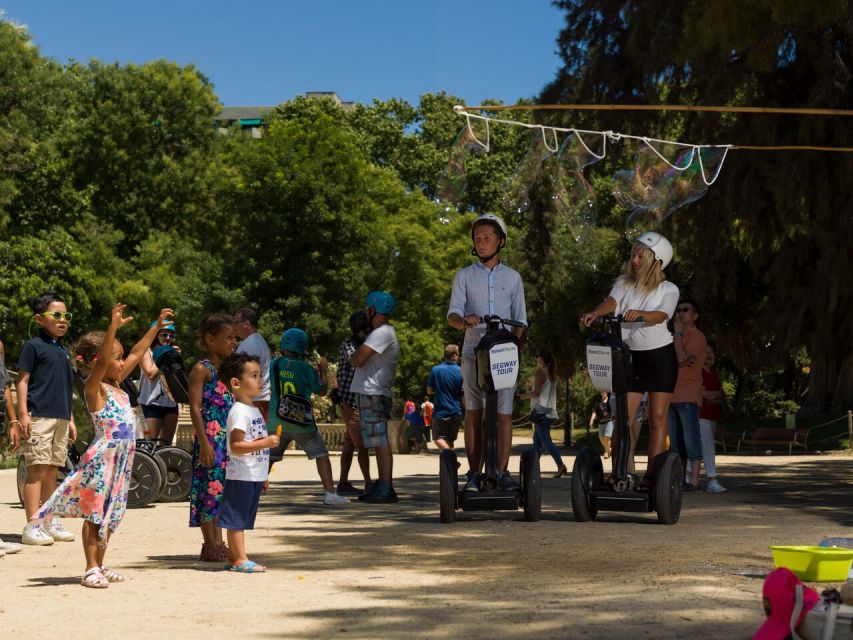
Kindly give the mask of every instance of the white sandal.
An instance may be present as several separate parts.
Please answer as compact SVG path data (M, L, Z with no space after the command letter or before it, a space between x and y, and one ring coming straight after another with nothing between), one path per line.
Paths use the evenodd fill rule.
M106 578L108 582L113 583L119 583L128 581L128 578L117 572L109 569L104 566L100 567L102 575Z
M90 588L95 588L100 589L109 587L109 582L102 572L101 568L95 567L86 571L86 572L81 580L81 585Z

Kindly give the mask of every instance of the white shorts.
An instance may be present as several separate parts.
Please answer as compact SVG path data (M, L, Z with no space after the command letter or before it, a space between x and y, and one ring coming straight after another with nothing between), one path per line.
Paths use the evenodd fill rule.
M486 392L481 390L477 385L476 357L472 355L464 357L461 365L463 381L464 401L466 410L479 410L485 408ZM497 414L512 415L513 411L513 402L515 394L515 387L498 391Z

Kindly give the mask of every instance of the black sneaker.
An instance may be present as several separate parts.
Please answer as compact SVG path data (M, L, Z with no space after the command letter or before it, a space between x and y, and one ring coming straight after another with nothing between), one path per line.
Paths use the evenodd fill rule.
M339 483L336 490L336 493L343 496L358 496L364 491L348 482L346 483Z
M375 485L374 489L369 496L364 499L364 502L372 504L379 504L394 503L398 502L398 498L394 489L383 481L379 480Z
M358 501L365 501L372 493L376 487L379 481L375 482L370 482L366 484L365 490L358 495Z
M690 483L685 482L682 487L682 493L696 492L700 491L700 488Z
M498 482L498 488L503 491L519 491L521 488L518 482L513 479L508 471L504 471L499 475Z
M480 488L481 477L479 472L469 471L467 475L468 478L462 492L479 492Z

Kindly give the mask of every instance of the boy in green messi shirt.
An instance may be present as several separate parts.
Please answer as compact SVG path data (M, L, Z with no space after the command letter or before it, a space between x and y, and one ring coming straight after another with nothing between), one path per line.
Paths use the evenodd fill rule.
M326 380L328 365L326 358L321 357L316 370L304 360L308 344L308 334L299 328L289 328L282 334L280 345L283 355L270 362L270 410L268 431L275 434L281 426L281 440L278 447L270 449L270 471L275 462L282 460L284 452L292 441L296 441L310 459L316 461L318 472L325 491L323 503L327 505L338 505L349 504L349 500L335 492L328 450L314 420L311 398L313 392L325 397L327 391Z

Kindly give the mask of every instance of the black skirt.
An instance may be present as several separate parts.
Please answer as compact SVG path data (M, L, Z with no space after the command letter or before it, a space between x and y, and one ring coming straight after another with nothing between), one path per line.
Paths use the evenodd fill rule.
M633 373L633 383L631 387L631 392L656 392L673 393L678 375L678 363L674 345L671 343L662 347L650 350L637 351L631 350Z

